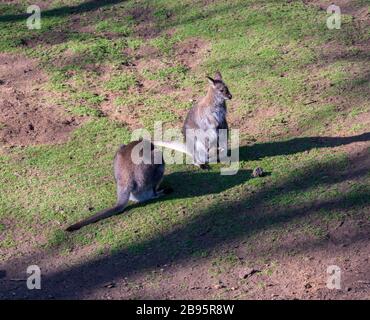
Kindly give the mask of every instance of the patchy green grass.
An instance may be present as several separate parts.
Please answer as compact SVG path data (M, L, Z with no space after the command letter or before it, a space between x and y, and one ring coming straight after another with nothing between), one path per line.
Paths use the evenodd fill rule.
M135 86L136 84L136 79L134 75L129 73L123 74L113 75L110 79L110 80L106 82L105 87L105 89L115 92L125 91L131 87Z
M152 80L156 80L160 82L169 81L170 81L174 84L185 80L186 75L187 71L188 71L186 67L182 65L177 65L173 66L162 68L157 71L153 72L151 72L148 70L144 70L143 74L149 79Z
M117 20L113 19L108 19L98 22L95 26L96 31L101 32L105 32L114 33L118 35L124 36L128 36L132 34L132 26L134 22L133 18L134 17L130 16L124 20L120 19Z
M357 209L364 213L369 206L369 176L345 179L339 174L348 170L348 155L342 150L334 149L336 142L321 144L309 136L335 136L343 127L335 125L348 118L358 119L369 112L367 61L351 42L355 33L358 39L369 39L369 33L359 33L350 17L344 17L343 32L326 29L325 13L300 1L216 1L206 4L190 0L182 1L129 1L85 12L86 6L74 11L55 1L53 8L65 8L55 13L45 13L42 30L26 30L24 19L15 18L26 11L24 5L0 4L0 51L27 55L39 61L39 65L49 76L47 87L55 96L55 104L74 114L90 117L89 121L73 133L71 140L63 144L9 148L0 154L0 222L1 256L16 248L17 232L27 231L35 237L40 234L47 240L42 245L65 254L74 248L94 245L96 253L126 251L131 254L139 254L161 246L168 256L188 255L206 259L220 245L239 238L252 247L263 233L276 244L289 234L302 235L316 239L324 239L327 223L346 216L355 216ZM241 153L240 170L236 176L219 176L220 165L214 165L208 173L183 164L168 166L164 183L172 185L176 192L163 199L132 208L123 214L85 228L75 234L66 234L61 230L67 225L115 203L115 190L112 174L112 158L118 146L130 140L130 128L102 116L100 106L105 100L122 114L135 112L141 125L152 131L155 120L174 126L179 124L186 109L191 106L190 97L180 95L184 89L199 95L204 94L205 74L211 74L216 70L221 70L235 99L229 102L232 112L241 118L231 125L244 128L244 122L259 120L258 125L250 132L246 129L240 133L254 139L254 145L245 139ZM211 50L195 68L189 68L177 60L175 47L179 43L195 36L209 42ZM130 12L144 3L148 4L152 14L148 17L159 32L149 37L136 33L136 28L146 22L136 20ZM149 68L138 71L135 60L145 45L157 49L154 57L166 66L155 70ZM224 273L239 263L234 253L212 260L212 274ZM348 60L343 56L327 60L323 48L328 42L347 47ZM83 25L88 25L90 12L93 30L81 32L66 31L73 23L73 17L80 17ZM66 38L48 44L41 41L51 31L64 34ZM345 131L354 135L366 132L368 127L359 121ZM251 169L260 166L269 174L262 178L251 179ZM272 115L253 117L260 109L274 111ZM140 87L147 79L156 85L150 89ZM172 91L165 95L159 91L163 87L170 87ZM339 95L345 96L344 102L331 101ZM212 244L198 239L205 233ZM303 140L289 140L299 135ZM84 2L73 1L74 6Z

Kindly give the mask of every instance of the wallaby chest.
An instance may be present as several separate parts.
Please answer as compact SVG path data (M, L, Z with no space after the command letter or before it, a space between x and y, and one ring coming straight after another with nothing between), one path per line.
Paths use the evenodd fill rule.
M216 106L204 108L202 111L203 111L203 116L199 118L200 122L200 128L204 130L213 129L217 130L218 129L224 128L226 123L226 116L227 112L225 104L221 104Z

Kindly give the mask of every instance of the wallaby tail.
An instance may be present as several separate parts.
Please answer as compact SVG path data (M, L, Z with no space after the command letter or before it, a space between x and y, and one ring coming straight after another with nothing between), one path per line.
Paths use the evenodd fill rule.
M168 148L179 152L184 153L190 156L192 156L192 155L187 149L185 144L180 142L174 141L167 142L165 141L153 141L152 143L155 145Z
M70 226L65 230L69 232L70 232L78 230L83 227L90 224L94 223L112 216L122 212L124 210L125 206L126 205L118 205L111 208L103 210L90 217Z
M123 189L118 186L118 200L116 206L101 211L97 213L92 216L81 221L66 228L66 231L70 232L75 231L87 225L98 222L99 221L120 213L124 210L128 202L130 192L126 189L128 188Z

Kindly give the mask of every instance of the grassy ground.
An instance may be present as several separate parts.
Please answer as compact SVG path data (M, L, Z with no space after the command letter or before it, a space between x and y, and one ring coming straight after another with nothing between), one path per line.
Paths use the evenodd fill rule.
M69 268L75 277L86 268L113 261L125 264L120 273L104 274L102 282L128 276L128 291L114 291L113 298L153 297L248 298L272 297L266 287L281 269L296 264L295 273L305 251L313 250L313 244L326 243L332 236L341 244L343 223L350 225L351 235L361 232L352 226L369 225L370 191L368 128L370 123L369 82L369 30L367 22L344 12L341 30L329 30L326 26L326 12L314 5L296 1L169 1L45 1L42 13L42 29L29 31L25 26L26 0L0 4L0 51L9 55L21 55L33 60L47 76L43 89L48 92L49 105L73 117L81 117L83 123L71 135L69 140L59 144L2 146L0 157L0 257L5 266L34 252L55 259L56 263L47 263L49 271ZM240 170L236 176L219 176L219 165L206 172L184 165L167 165L165 183L176 189L173 194L158 201L130 208L128 212L69 235L64 232L63 227L115 202L115 189L112 177L112 158L118 145L130 141L130 130L141 127L152 130L154 121L164 121L167 127L179 127L191 103L205 92L205 75L220 69L234 97L228 106L230 126L241 130ZM213 288L214 281L234 282L229 276L248 266L263 268L251 290L247 282ZM95 280L87 292L77 291L77 297L107 297L94 287L102 284ZM210 289L197 293L196 278L207 274ZM251 169L261 166L268 174L262 178L251 179ZM149 272L151 268L173 264L167 274ZM354 1L353 8L369 8L369 1ZM319 296L303 286L301 292L302 297ZM289 298L300 289L292 289L288 287L281 296ZM322 258L329 254L325 249L315 253ZM160 295L160 286L169 291ZM325 287L317 282L315 290ZM140 261L140 257L147 257L147 262Z

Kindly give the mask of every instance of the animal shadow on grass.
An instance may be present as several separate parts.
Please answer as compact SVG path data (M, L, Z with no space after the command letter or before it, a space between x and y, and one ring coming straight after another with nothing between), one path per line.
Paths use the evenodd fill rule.
M370 132L348 137L302 137L294 138L289 140L259 143L249 146L242 146L239 151L241 160L258 160L266 157L270 157L282 155L290 155L318 148L325 148L341 146L357 142L363 142L370 141Z
M190 198L210 194L217 194L244 183L251 179L252 170L243 170L238 171L235 175L222 175L218 172L198 171L188 171L171 173L165 177L164 186L170 186L174 189L174 193L168 196L162 198L149 201L149 203L157 201L164 201L172 199ZM348 137L299 137L288 140L259 143L249 146L242 146L239 150L239 159L248 161L263 159L261 158L283 155L289 155L306 151L318 148L327 148L345 145L356 142L363 142L370 141L370 132ZM144 206L148 203L130 205L125 212L131 208ZM265 171L264 176L272 174Z
M131 205L126 209L142 207L150 203L159 201L161 202L174 199L184 199L207 195L218 194L239 185L243 184L252 178L252 170L243 170L238 171L235 175L221 175L220 172L209 172L204 170L176 172L166 175L161 186L166 187L170 187L173 189L173 193L157 199L154 199L144 203L134 204ZM266 176L270 174L267 171Z

